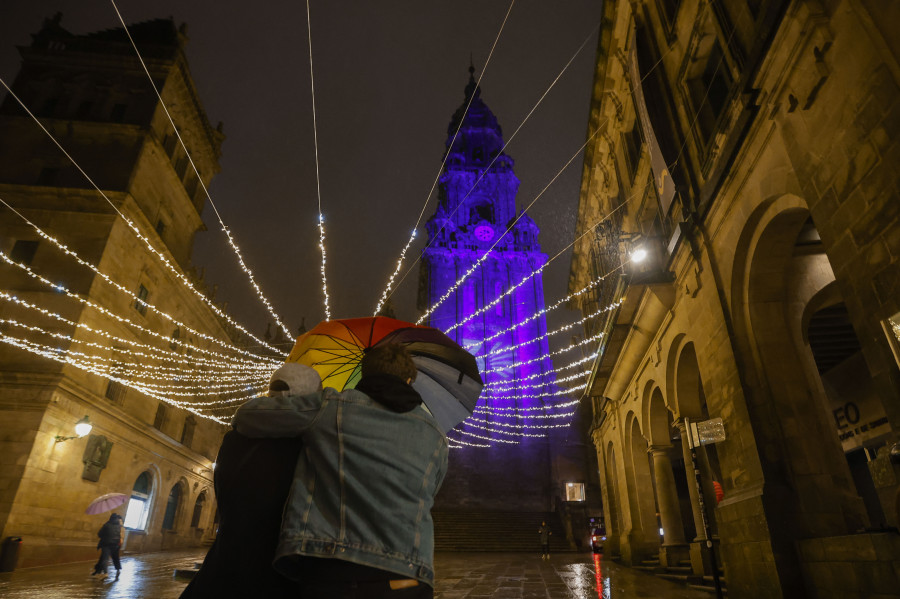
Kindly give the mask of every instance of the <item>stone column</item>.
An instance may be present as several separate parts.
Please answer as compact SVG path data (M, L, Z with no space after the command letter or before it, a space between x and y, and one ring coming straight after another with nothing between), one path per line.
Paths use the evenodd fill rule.
M706 540L701 512L700 513L699 495L694 477L694 473L692 463L691 451L688 445L688 438L685 424L683 419L678 419L675 423L679 430L681 435L681 442L683 455L685 463L685 469L692 510L696 533L696 537L694 541Z
M661 522L664 533L663 545L681 545L685 543L683 526L681 520L675 483L669 452L672 446L651 446L649 450L653 461L657 498Z

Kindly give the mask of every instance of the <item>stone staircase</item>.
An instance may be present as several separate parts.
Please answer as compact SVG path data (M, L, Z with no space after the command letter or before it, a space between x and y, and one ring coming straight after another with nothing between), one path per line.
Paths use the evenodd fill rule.
M551 553L574 551L567 542L565 532L557 515L550 512L514 512L436 511L432 510L435 528L435 550L454 552L540 552L540 544L538 530L542 521L546 521L550 525L552 533L550 547Z
M694 576L690 560L683 560L676 566L662 567L658 555L641 561L640 565L633 566L634 569L643 571L664 579L685 584L691 588L715 592L714 581L712 575ZM719 574L720 584L723 594L727 594L726 581L724 577L724 571L720 569Z

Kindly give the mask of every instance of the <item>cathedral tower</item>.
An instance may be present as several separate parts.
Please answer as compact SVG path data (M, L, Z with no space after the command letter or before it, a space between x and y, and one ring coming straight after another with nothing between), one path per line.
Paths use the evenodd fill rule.
M427 224L429 243L423 255L420 285L420 309L435 305L476 262L487 255L482 264L430 314L429 324L443 330L476 355L486 386L474 417L449 434L453 450L448 478L438 498L437 510L461 509L546 511L550 506L550 475L547 440L536 437L510 436L502 424L517 424L516 416L543 406L543 397L553 384L547 346L545 318L541 315L520 326L513 326L541 312L545 306L541 273L525 278L547 262L538 242L539 229L529 215L517 213L515 202L519 181L513 171L513 159L504 153L502 131L495 116L483 101L471 67L463 104L456 110L448 128L445 166L440 181L438 209ZM525 280L514 292L492 305L507 290Z

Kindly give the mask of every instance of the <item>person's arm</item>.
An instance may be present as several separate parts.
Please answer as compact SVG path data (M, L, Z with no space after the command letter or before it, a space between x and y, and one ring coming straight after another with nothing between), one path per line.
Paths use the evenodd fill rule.
M233 427L241 434L249 437L262 438L294 437L299 435L313 423L324 404L322 391L315 394L303 396L271 397L259 397L245 403L236 412L232 422Z

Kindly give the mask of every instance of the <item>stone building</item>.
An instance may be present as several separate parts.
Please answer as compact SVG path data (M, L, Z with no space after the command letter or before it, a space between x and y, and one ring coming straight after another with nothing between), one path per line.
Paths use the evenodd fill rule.
M452 449L448 474L435 503L439 548L443 526L466 526L457 520L445 525L446 512L465 513L465 523L477 518L505 521L508 528L536 530L541 520L553 518L560 526L565 525L571 541L588 534L585 501L567 501L567 488L588 484L581 447L568 451L558 430L534 428L524 431L532 436L512 434L523 423L541 424L540 418L557 412L552 403L560 401L548 347L542 268L548 258L541 250L538 225L515 205L519 183L512 158L504 152L503 132L497 118L485 103L471 67L464 99L453 115L447 131L444 167L439 182L439 204L426 226L430 238L421 260L419 309L430 311L427 324L441 329L476 356L485 384L477 414L448 435ZM509 550L509 530L494 542ZM475 536L477 548L485 548L484 533ZM533 532L527 536L529 550L533 547ZM595 492L591 498L599 508L599 498ZM471 269L471 275L457 283Z
M587 233L576 248L571 265L570 292L610 272L601 285L578 299L585 314L603 305L618 305L608 318L593 321L589 330L606 332L585 398L594 408L592 435L600 466L609 553L629 564L653 563L655 571L681 572L688 565L693 577L711 574L701 505L706 507L711 539L732 597L898 596L900 585L900 537L884 528L899 526L900 379L898 341L900 302L900 51L897 4L867 0L640 0L632 2L608 0L604 5L581 190L577 234ZM684 422L722 418L726 440L696 450L703 495L695 482Z
M106 200L9 94L0 108L0 197L8 206L0 207L0 249L5 259L0 269L2 344L0 355L0 537L22 537L19 568L96 557L96 532L108 515L85 515L86 507L95 497L112 492L129 494L126 551L143 551L199 544L214 534L213 462L225 427L128 387L126 383L139 369L177 367L141 345L188 357L208 343L147 307L153 305L196 331L230 345L231 337L218 316L177 279L193 278L189 258L195 233L203 229L201 214L206 197L122 28L75 36L61 27L59 15L46 21L29 46L19 48L24 62L12 89L110 200ZM184 48L187 38L168 18L129 26L206 185L218 169L222 132L209 124L188 71ZM35 227L61 242L133 295L121 291L62 252ZM126 217L174 268L164 268L126 223ZM86 438L72 438L74 424L87 415L94 428ZM116 380L89 373L106 365ZM68 290L52 288L15 263ZM92 304L75 301L76 294Z

